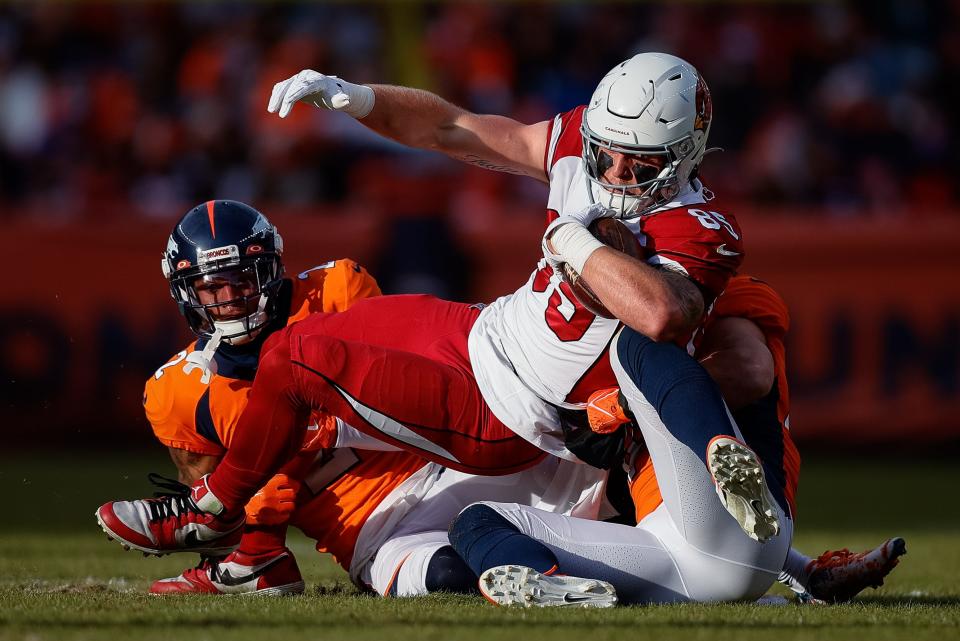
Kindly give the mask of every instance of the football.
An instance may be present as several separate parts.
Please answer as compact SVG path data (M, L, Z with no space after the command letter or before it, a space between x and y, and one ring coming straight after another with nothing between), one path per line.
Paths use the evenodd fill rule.
M611 218L598 218L591 222L588 229L596 238L606 245L616 250L642 260L645 256L645 251L637 238L624 223L617 219ZM565 262L563 268L564 275L577 299L583 307L600 317L611 319L615 317L605 306L591 289L585 279Z

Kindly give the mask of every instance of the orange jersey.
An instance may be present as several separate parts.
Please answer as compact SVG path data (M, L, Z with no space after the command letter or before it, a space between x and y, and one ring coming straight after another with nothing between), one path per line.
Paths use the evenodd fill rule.
M316 549L322 553L330 553L344 569L349 569L358 537L365 522L382 501L398 486L428 462L408 452L377 451L342 448L321 452L314 464L303 476L303 484L291 522L305 534L317 542Z
M259 359L259 347L267 337L266 332L251 344L240 346L220 345L214 357L218 370L205 383L199 369L186 373L184 366L191 351L201 350L206 343L204 339L193 342L164 365L147 381L143 399L146 415L158 440L169 447L207 455L222 456L230 446L235 428L246 406ZM340 259L315 267L285 281L278 295L280 308L286 311L286 324L296 322L315 312L338 312L346 309L359 299L381 294L376 281L359 265L349 259ZM322 431L335 429L333 419L314 415ZM316 436L316 432L310 431L307 438Z
M378 504L394 489L425 463L422 458L403 452L383 452L347 449L329 450L336 438L337 420L327 414L313 413L300 455L284 469L301 481L296 510L290 521L317 542L317 550L331 553L345 567L349 567L360 528ZM184 372L183 365L189 352L203 348L204 341L196 341L162 367L147 382L144 401L146 412L157 438L165 445L203 454L223 455L230 446L236 425L247 404L260 351L247 347L237 350L223 344L216 353L217 372L204 384L199 371ZM381 294L376 281L352 260L337 260L308 270L287 282L288 324L301 320L313 312L342 312L360 299ZM256 514L247 514L255 521Z
M780 296L766 283L748 276L737 276L730 280L722 295L718 297L704 328L703 334L709 334L713 322L720 318L735 317L750 320L758 326L773 357L775 374L775 381L769 395L735 412L734 415L744 437L765 463L772 490L776 496L780 487L793 515L796 516L795 497L799 478L800 458L789 431L789 392L787 380L784 338L789 328L789 315L786 305ZM643 452L637 461L631 491L638 521L654 510L662 501L653 468L647 453Z

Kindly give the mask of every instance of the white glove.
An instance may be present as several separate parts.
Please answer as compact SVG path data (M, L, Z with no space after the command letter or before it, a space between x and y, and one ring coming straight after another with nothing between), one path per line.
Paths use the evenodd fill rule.
M542 241L543 255L555 272L562 273L561 268L562 263L567 262L577 273L581 273L587 258L597 249L605 245L595 238L588 228L592 221L599 218L612 216L617 212L601 204L593 204L575 213L559 217L550 224L545 231Z
M267 108L268 113L279 113L280 118L285 118L291 111L295 103L302 100L317 107L343 112L355 118L363 118L373 109L375 98L374 92L370 87L353 84L333 76L324 75L312 70L306 69L288 79L275 84Z
M594 203L575 213L563 216L579 223L585 227L587 227L595 220L599 218L614 217L620 212L600 203Z

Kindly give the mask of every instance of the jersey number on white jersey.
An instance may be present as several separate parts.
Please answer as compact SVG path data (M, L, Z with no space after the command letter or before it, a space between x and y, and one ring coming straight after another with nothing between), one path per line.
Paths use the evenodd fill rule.
M543 293L552 288L552 292L548 301L545 313L545 322L561 342L574 342L580 340L585 334L595 318L594 314L585 309L577 300L569 284L564 279L555 284L552 278L554 274L553 270L549 265L545 265L535 273L532 283L533 292Z

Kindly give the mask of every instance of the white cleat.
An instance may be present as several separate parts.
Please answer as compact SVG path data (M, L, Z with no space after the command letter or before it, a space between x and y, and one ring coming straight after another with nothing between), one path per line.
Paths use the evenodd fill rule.
M604 581L567 576L547 576L525 566L505 565L492 568L482 573L479 580L480 591L485 598L493 604L503 606L518 605L524 607L559 607L604 608L613 607L617 602L616 592L612 585Z
M760 460L750 448L734 438L721 436L711 440L707 450L707 463L716 485L716 490L724 507L736 520L749 537L762 543L777 535L780 529L775 503L767 485Z

